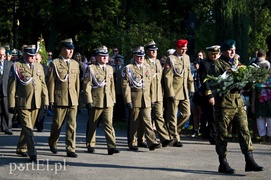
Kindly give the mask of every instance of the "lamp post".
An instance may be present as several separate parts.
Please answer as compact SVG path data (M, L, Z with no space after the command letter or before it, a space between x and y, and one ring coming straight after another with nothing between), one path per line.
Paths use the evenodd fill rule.
M195 17L193 13L191 12L189 12L188 22L187 29L188 27L189 41L189 54L192 59L194 59L195 49L194 31L195 29Z
M19 19L17 19L17 11L18 7L16 3L16 0L13 0L13 48L16 48L17 46L17 33L18 29L20 22L19 24Z

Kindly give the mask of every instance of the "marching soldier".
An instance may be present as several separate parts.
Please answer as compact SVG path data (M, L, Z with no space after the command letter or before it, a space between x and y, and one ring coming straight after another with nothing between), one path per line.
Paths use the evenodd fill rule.
M37 159L37 153L34 144L33 130L34 126L37 116L39 108L43 105L48 106L48 95L43 68L41 65L35 62L36 48L34 44L30 46L26 46L24 49L23 59L19 59L13 66L11 71L8 85L9 93L9 112L14 113L16 108L21 121L22 128L19 141L17 147L16 153L24 157L27 156L26 149L30 158L30 161L35 162Z
M50 64L50 67L48 75L48 82L47 82L49 94L50 109L53 110L53 122L51 126L51 131L49 139L49 143L50 149L53 154L58 154L57 145L64 119L66 119L66 152L68 157L76 158L77 154L75 153L76 149L76 118L78 102L80 90L80 81L79 77L80 73L78 61L71 59L74 51L74 45L72 39L67 39L62 41L61 40L62 45L61 58L54 59Z
M148 43L145 46L147 57L145 62L149 65L151 69L152 79L152 92L156 92L152 94L153 103L152 108L152 117L154 121L156 128L158 134L163 147L165 147L171 142L167 128L163 116L163 96L161 80L162 78L162 74L163 70L159 60L157 58L157 52L158 48L155 43L156 42L152 41Z
M132 112L130 113L129 136L128 135L129 142L129 149L134 151L138 151L138 145L136 136L137 134L137 129L140 122L141 122L143 127L149 149L150 150L154 150L161 147L161 146L156 140L155 134L152 128L151 121L151 106L152 102L151 92L152 94L151 83L152 77L150 66L144 63L144 57L145 53L144 51L144 47L140 46L133 50L133 57L134 61L126 66L123 72L122 79L122 88L125 102L128 108Z
M181 147L184 145L180 141L179 133L181 132L182 125L187 121L191 113L190 110L190 105L189 92L191 96L194 92L194 88L193 79L191 72L190 63L190 57L186 54L188 42L189 41L181 39L176 42L176 50L173 55L168 56L165 64L164 71L164 77L163 75L165 86L165 97L167 100L167 105L166 120L168 121L170 137L174 139L173 146L177 147ZM177 117L178 109L180 112L178 119Z
M215 145L215 138L216 134L215 127L214 111L215 99L215 94L212 90L208 81L204 81L207 76L208 75L212 75L216 76L220 75L219 69L216 62L217 62L220 56L220 46L216 45L205 48L208 50L208 55L206 60L205 60L200 64L199 71L200 82L202 86L203 99L202 110L201 127L202 135L205 139L205 137L209 139L210 144ZM208 127L205 126L208 124Z
M87 72L85 76L84 83L84 93L86 97L86 104L89 112L88 127L86 138L86 145L89 153L94 153L95 151L94 147L96 142L96 131L97 125L100 120L103 125L107 143L108 150L108 154L112 155L115 153L121 153L116 147L116 141L115 132L113 126L113 108L116 101L115 94L115 89L113 73L114 73L112 66L106 64L109 58L108 53L107 47L103 46L95 49L97 64L93 64L88 66Z
M217 95L214 100L215 106L215 112L216 138L216 151L219 157L220 164L217 172L231 174L235 173L235 169L231 168L227 161L226 157L227 153L227 143L228 129L230 122L234 121L238 137L241 150L245 157L246 164L245 169L246 172L251 171L262 171L265 169L258 165L255 161L252 154L253 148L248 126L247 116L246 111L244 107L244 103L240 93L240 90L236 89L232 89L230 92L224 95L220 96ZM236 51L236 42L231 39L224 41L221 47L221 51L222 53L220 59L216 63L218 68L221 75L226 71L231 68L237 66L239 62L232 61Z

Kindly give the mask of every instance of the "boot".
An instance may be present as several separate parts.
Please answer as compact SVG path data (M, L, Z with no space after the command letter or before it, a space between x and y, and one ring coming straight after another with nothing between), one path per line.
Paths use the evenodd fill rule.
M253 157L252 151L249 151L249 152L245 154L245 162L246 160L245 170L246 172L253 171L263 171L264 169L264 168L258 165L255 161Z
M229 174L233 174L235 173L235 169L232 169L229 165L227 161L226 156L219 156L219 160L220 164L218 170L218 172L223 173Z

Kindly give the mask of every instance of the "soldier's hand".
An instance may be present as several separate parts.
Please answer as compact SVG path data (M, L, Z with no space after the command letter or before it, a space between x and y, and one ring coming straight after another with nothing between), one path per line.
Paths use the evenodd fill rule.
M93 103L87 103L86 106L88 110L94 109L92 108L94 107Z
M151 104L151 108L153 108L155 106L155 102L152 102Z
M209 99L209 104L213 106L215 105L215 98L213 97Z
M133 109L133 107L132 103L127 103L126 105L128 109L131 109L129 110Z
M50 103L49 105L49 109L52 113L54 108L54 103Z
M170 96L169 98L168 96L169 101L174 102L175 98L174 96Z
M8 112L11 114L15 114L16 110L15 107L12 107L8 109Z

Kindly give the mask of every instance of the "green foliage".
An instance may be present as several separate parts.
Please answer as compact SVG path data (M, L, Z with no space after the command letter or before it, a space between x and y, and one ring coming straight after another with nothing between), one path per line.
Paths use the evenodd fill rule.
M249 4L247 0L238 0L240 1L232 0L216 0L214 6L214 15L216 23L216 38L221 44L224 40L229 39L235 39L237 43L237 52L242 58L245 62L241 62L245 64L248 58L248 43L249 37L248 39L249 21Z
M233 89L237 89L241 90L247 86L248 85L254 88L256 84L257 83L261 83L266 81L271 72L268 70L262 67L246 66L242 65L244 66L237 67L236 69L233 68L221 75L217 77L212 76L208 75L204 82L208 80L213 88L215 92L217 92L219 96L221 96L228 93Z
M197 23L195 29L195 49L196 51L203 50L207 47L212 45L219 44L221 43L217 41L214 33L216 29L215 21L213 13L213 9L214 1L212 0L206 0L201 3L197 3L197 4L198 5L193 8L193 13L194 11L197 21Z
M48 52L46 50L45 46L45 42L42 36L42 34L39 38L38 42L39 46L39 50L38 51L41 55L42 59L41 64L42 64L46 65L48 60Z
M114 47L119 47L126 60L131 59L131 49L136 46L143 45L150 39L153 39L157 44L159 48L158 53L159 56L166 54L166 50L170 48L174 48L174 43L177 39L184 38L189 39L189 53L199 50L211 45L217 44L221 44L225 39L232 38L237 41L237 53L240 54L244 62L248 60L248 53L260 48L267 50L267 44L266 39L271 36L270 22L271 24L270 13L271 5L270 1L264 0L255 1L249 0L188 0L139 0L135 1L117 0L63 0L59 1L45 0L26 0L22 1L16 0L0 0L1 7L0 12L0 41L2 45L8 44L12 47L19 49L22 44L32 44L36 42L36 38L43 34L46 43L45 44L47 50L58 54L60 49L60 41L67 38L73 38L76 48L75 50L85 55L90 55L97 46L106 45L110 50ZM20 25L13 28L13 23L18 21ZM191 29L191 18L195 24ZM16 6L16 13L13 12L14 3ZM195 47L191 45L193 40L195 43Z
M250 17L249 36L250 40L249 43L249 47L248 51L250 55L251 54L255 51L261 49L268 51L268 47L266 39L271 35L271 27L270 29L271 23L271 14L270 10L271 4L268 8L266 0L261 0L255 1L251 0L250 3L251 10L250 11Z

